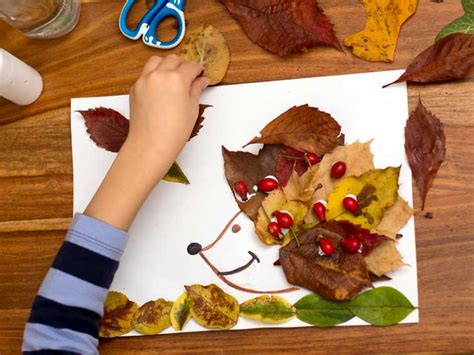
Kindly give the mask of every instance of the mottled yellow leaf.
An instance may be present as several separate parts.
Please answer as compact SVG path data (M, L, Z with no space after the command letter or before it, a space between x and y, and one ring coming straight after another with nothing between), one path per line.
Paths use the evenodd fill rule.
M190 184L190 183L188 179L179 165L175 161L172 165L165 176L164 175L163 180L170 182L180 183L185 184Z
M377 169L371 170L357 177L353 176L342 178L340 182L335 186L328 199L327 211L326 216L327 220L346 220L370 230L376 227L382 219L385 209L393 205L398 197L398 180L400 168L389 167L384 169ZM355 215L345 210L342 203L344 197L349 194L355 195L359 203L360 213Z
M345 46L352 47L352 51L354 55L368 61L373 61L392 62L394 58L394 54L400 30L402 25L411 15L415 13L417 6L417 0L360 0L364 7L367 16L365 27L362 31L345 37L344 42Z
M290 320L295 317L296 312L295 308L287 300L275 295L270 296L268 295L263 295L244 302L240 306L240 312L241 316L259 321L265 323L282 323Z
M173 303L160 298L160 299L154 301L150 301L142 305L139 310L136 317L134 325L134 329L141 334L150 335L158 334L159 333L170 326L170 311Z
M366 264L370 272L378 276L381 276L394 271L400 267L404 265L401 255L396 247L396 241L387 240L380 243L377 247L372 250L370 254L365 257Z
M198 324L208 329L229 329L233 327L237 324L239 313L239 305L237 300L233 297L225 292L217 286L213 284L206 286L197 285L185 286L189 296L188 296L190 304L190 312Z
M293 217L294 226L301 224L304 218L307 213L308 209L303 203L295 201L287 201L282 191L278 189L269 194L262 203L262 207L258 211L257 219L255 222L256 233L262 242L268 245L275 244L285 244L293 238L292 233L288 230L280 242L275 239L268 231L269 217L271 220L273 212L277 211L286 211L291 213Z
M139 308L135 302L129 300L126 295L115 291L109 291L107 297L104 303L104 314L99 323L99 337L111 338L120 336L129 332L133 329L134 320Z
M181 48L180 57L189 60L195 61L203 65L205 69L205 75L210 79L210 85L218 84L225 76L230 60L230 51L226 40L222 33L213 26L211 24L206 26L201 26L190 33Z
M375 229L376 234L384 235L396 241L396 235L400 230L408 221L413 215L413 210L403 198L399 196L397 200L394 205L386 209L382 219Z
M191 317L189 300L188 299L188 292L184 292L181 296L177 298L173 305L171 309L170 316L171 324L175 330L180 331L187 322Z

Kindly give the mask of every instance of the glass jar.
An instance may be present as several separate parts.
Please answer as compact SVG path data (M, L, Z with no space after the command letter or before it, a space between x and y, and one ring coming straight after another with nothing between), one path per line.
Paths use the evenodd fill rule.
M59 37L68 33L73 30L78 21L80 13L81 0L0 0L0 18L19 30L29 37L34 38L46 39Z

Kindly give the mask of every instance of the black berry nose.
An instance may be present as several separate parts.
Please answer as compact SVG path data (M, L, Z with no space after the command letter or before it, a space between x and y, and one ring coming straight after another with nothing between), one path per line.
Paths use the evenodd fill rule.
M198 243L193 242L188 245L187 250L188 254L193 255L195 255L202 251L202 246Z

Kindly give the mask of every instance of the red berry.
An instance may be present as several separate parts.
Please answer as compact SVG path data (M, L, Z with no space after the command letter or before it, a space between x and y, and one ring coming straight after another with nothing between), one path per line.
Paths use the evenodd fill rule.
M288 213L279 211L276 211L272 214L276 217L278 225L282 228L290 228L293 224L293 220L292 216Z
M359 240L354 237L350 236L341 240L340 243L344 250L347 252L352 254L357 252L359 249L361 244L360 240Z
M322 239L319 240L319 244L322 251L327 255L331 255L332 254L334 250L334 246L332 242L330 240L322 238Z
M321 158L317 155L313 153L309 152L308 153L307 151L306 156L307 161L311 166L317 164L321 161Z
M246 201L247 199L248 189L246 183L243 181L236 181L234 185L234 189L235 193L239 195L243 201Z
M326 202L323 200L318 200L313 206L313 211L314 213L320 221L324 221L325 220L326 210Z
M274 238L279 239L281 231L281 229L277 222L272 222L268 224L268 231Z
M331 168L331 177L335 179L341 178L345 173L346 171L346 165L345 163L341 161L338 161L334 163Z
M358 212L359 210L359 206L356 197L352 195L347 195L343 200L343 205L346 210L354 214Z
M270 192L274 190L278 187L278 182L276 179L268 177L267 177L259 181L258 186L259 190L266 192Z

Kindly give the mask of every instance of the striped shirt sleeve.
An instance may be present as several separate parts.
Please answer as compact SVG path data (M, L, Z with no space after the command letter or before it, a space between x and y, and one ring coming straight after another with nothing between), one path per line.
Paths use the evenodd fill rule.
M103 303L118 267L120 258L125 248L128 238L128 234L112 226L82 214L76 214L68 232L65 240L43 282L33 304L30 316L25 328L22 350L24 354L77 354L97 354L98 336L98 323L103 313Z

